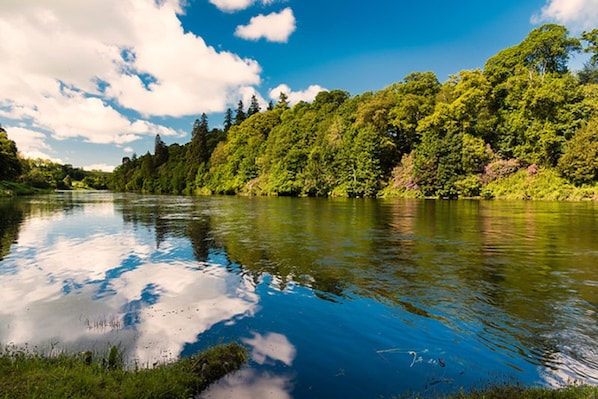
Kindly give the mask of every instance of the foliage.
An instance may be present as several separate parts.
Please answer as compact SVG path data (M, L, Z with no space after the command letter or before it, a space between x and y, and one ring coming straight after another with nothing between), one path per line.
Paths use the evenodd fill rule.
M9 139L6 131L0 124L0 180L13 180L17 178L21 172L21 166L17 154L17 148L15 142Z
M0 397L22 398L26 397L45 398L83 397L88 398L187 398L200 392L213 382L230 372L237 370L247 359L246 349L235 343L217 346L202 353L149 369L145 368L126 369L122 353L116 347L112 347L107 355L100 355L89 352L72 355L64 353L52 356L10 347L0 352Z
M597 31L585 32L579 38L570 36L566 28L555 24L546 24L531 31L521 43L501 51L487 61L483 70L460 71L441 84L432 72L415 72L382 90L353 96L342 90L322 91L312 103L300 102L291 107L285 94L281 92L277 104L262 112L254 95L247 111L239 100L235 113L228 108L222 129L209 129L205 113L193 125L190 142L184 145L174 144L166 148L157 136L155 151L134 159L125 158L114 173L109 187L121 191L197 194L201 193L312 196L372 197L382 195L421 196L447 198L478 196L502 196L503 179L519 185L517 197L536 197L539 193L525 194L529 184L541 184L557 168L565 179L556 176L548 186L559 184L560 195L544 192L550 197L569 197L576 189L571 184L591 186L598 178L596 171L598 163L590 121L598 116L598 86L595 82ZM567 65L571 55L582 50L591 54L590 62L576 75L569 72ZM537 164L540 176L517 180L518 170Z
M594 118L584 127L569 141L567 149L564 154L560 159L558 165L558 169L565 177L578 184L588 183L598 180L598 118Z

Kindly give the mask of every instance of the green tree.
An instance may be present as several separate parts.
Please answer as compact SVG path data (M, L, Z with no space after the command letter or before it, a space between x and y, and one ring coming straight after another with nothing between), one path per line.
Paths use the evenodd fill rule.
M260 106L256 96L252 95L249 107L248 106L247 117L249 117L260 112L261 107Z
M194 123L191 135L191 142L188 144L185 159L187 167L186 180L188 182L194 182L196 178L197 172L201 164L208 162L210 154L208 146L208 137L209 131L208 118L206 114L202 112L201 119L196 119Z
M591 54L591 59L585 62L582 70L578 72L578 76L583 84L598 84L598 29L595 29L589 32L583 32L581 39L588 43L584 50L584 52Z
M242 100L239 100L236 111L234 120L234 124L236 125L240 125L246 118L247 117L244 110L244 105Z
M155 161L154 159L154 164L156 167L165 163L168 159L168 149L166 145L161 138L158 133L155 138L154 155Z
M582 32L581 39L589 44L584 48L584 52L591 54L591 58L590 61L595 64L598 63L598 28L588 32L586 31Z
M227 108L224 119L224 123L223 126L225 132L227 132L233 124L233 112L231 108Z
M281 91L279 95L279 97L278 101L276 105L277 108L286 109L290 108L289 107L289 104L288 95L285 93Z
M420 141L420 136L417 130L417 127L421 120L430 115L433 111L440 85L434 73L430 72L421 73L417 72L406 76L403 81L390 87L397 95L396 104L388 113L389 123L395 128L395 142L397 147L397 151L402 154L410 153Z
M539 73L542 77L549 73L566 73L568 61L572 53L577 52L581 50L581 44L578 38L569 37L569 31L563 26L555 24L546 24L531 31L527 38L522 43L525 56L524 61L530 70L534 70Z
M18 152L17 147L14 141L9 139L8 135L5 129L0 124L0 180L7 180L12 181L16 180L21 173L22 167L18 157Z
M598 180L598 118L593 118L587 125L580 129L576 135L569 141L565 152L558 162L558 169L562 175L577 184L589 183Z

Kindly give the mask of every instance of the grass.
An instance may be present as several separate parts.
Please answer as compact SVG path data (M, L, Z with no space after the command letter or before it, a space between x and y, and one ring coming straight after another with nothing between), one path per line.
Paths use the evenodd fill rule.
M558 389L553 389L537 387L526 387L516 384L506 384L487 387L489 388L478 389L468 392L460 392L447 398L448 399L508 399L512 398L523 399L598 399L598 387L594 386L580 385L574 385Z
M531 200L553 200L557 201L570 200L568 201L598 200L598 186L594 185L589 185L581 187L577 187L560 177L555 170L540 168L536 174L530 175L524 169L508 177L494 181L482 188L483 196L499 199L516 200L528 199Z
M50 191L46 189L38 189L22 183L11 182L5 181L0 180L0 197L11 197L25 195L30 195L46 193Z
M106 355L100 355L87 352L71 355L64 353L51 356L14 348L5 348L0 354L0 398L123 398L189 398L205 389L210 384L227 374L240 368L247 360L247 350L236 342L216 346L194 356L182 358L175 362L159 365L153 368L137 368L130 370L125 368L122 353L117 347L112 347Z
M598 399L598 386L580 385L572 385L556 389L537 387L526 387L517 383L502 383L500 384L491 384L485 387L473 389L469 391L460 391L456 393L447 395L409 395L409 399L425 399L429 398L440 399Z

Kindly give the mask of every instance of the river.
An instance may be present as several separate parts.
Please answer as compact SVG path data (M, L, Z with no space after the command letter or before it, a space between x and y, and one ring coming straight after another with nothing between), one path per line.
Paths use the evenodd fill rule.
M147 366L192 354L218 343L234 340L246 345L252 356L247 366L211 387L202 397L323 398L372 398L414 393L448 392L503 380L554 387L573 382L598 384L598 204L560 202L386 200L288 198L143 196L131 194L68 192L0 201L0 343L46 352L92 350L101 351L118 344L132 364Z

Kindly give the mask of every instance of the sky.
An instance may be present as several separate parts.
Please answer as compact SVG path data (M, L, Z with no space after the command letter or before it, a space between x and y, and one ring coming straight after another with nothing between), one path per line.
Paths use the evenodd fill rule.
M112 170L124 157L153 151L155 137L158 133L166 144L189 142L193 121L205 112L211 127L222 127L225 109L235 109L240 99L247 107L253 94L264 108L284 91L292 102L311 101L319 91L339 89L355 95L380 89L402 80L408 73L433 71L441 82L462 70L482 68L489 57L522 41L532 29L546 23L564 24L573 36L598 27L598 0L417 0L167 0L1 0L0 5L0 123L25 157L46 159L87 169ZM571 69L582 64L573 59Z

